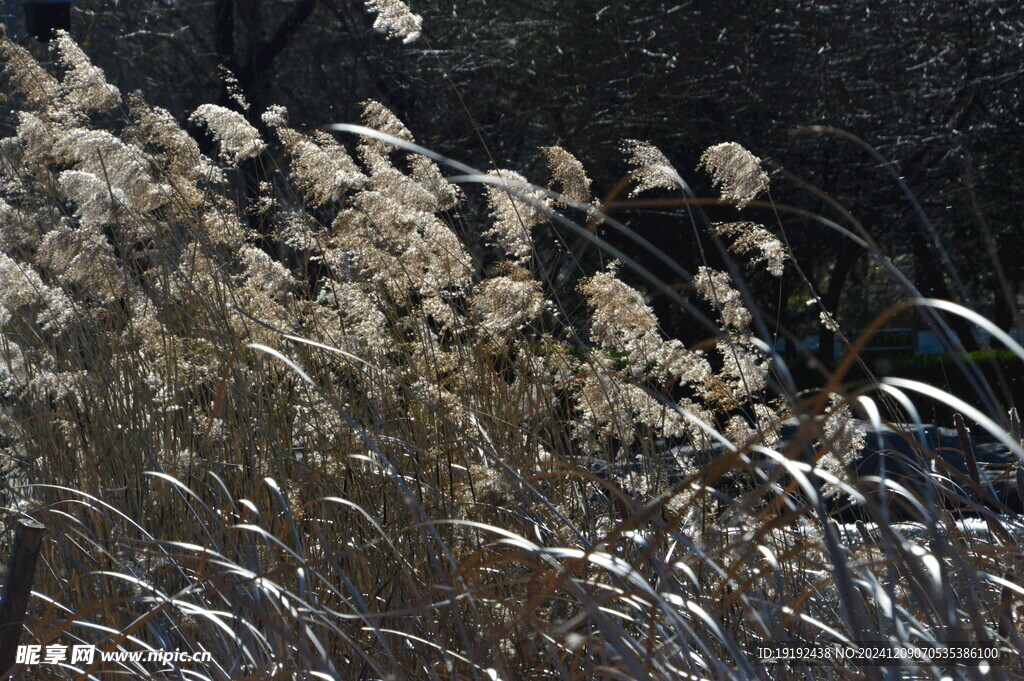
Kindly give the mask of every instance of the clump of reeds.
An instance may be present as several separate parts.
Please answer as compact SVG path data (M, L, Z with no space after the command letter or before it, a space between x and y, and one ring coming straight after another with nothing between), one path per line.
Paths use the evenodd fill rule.
M210 159L167 112L119 94L66 35L56 41L63 74L53 76L6 39L0 53L21 103L16 136L0 141L0 445L9 466L9 510L43 520L50 530L27 637L37 644L91 642L103 649L212 651L215 662L181 669L193 678L634 678L828 678L833 669L759 666L753 653L758 642L786 640L1000 641L1008 675L1020 671L1019 526L979 506L990 533L965 533L948 504L955 486L925 465L918 490L884 478L856 479L853 464L864 442L848 407L906 398L897 383L874 385L846 397L838 381L814 396L795 395L740 273L699 266L690 297L650 280L703 324L711 341L698 348L665 337L643 293L618 276L629 259L574 276L589 311L583 324L564 308L533 246L536 230L563 229L609 249L585 224L626 227L596 210L584 166L560 147L545 148L557 194L510 170L446 172L447 161L415 145L412 133L382 104L369 101L352 138L299 130L279 106L262 113L265 134L240 112L205 104L192 116L213 134L219 157ZM717 145L701 159L727 203L753 210L769 179L759 159L737 145ZM747 221L706 226L705 238L779 277L789 256L768 227ZM636 190L689 191L680 174L653 144L626 142ZM111 674L177 679L178 671L120 662L120 668L51 668L60 679ZM401 3L378 2L380 30L413 38L420 24ZM856 541L829 522L838 505L854 503L867 525ZM261 181L246 205L234 198L232 183L242 162L258 165ZM470 191L483 191L490 213L486 226L459 211ZM470 229L486 237L499 261L484 262L463 237ZM921 539L897 525L891 510L904 505L925 532ZM273 166L266 148L283 150L288 165Z

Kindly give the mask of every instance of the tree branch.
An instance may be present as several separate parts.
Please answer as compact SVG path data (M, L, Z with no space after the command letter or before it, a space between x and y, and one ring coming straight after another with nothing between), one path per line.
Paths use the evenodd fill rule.
M310 16L318 0L301 0L283 20L269 40L259 46L254 55L252 60L247 66L254 75L262 73L269 69L273 61L289 43L293 34Z

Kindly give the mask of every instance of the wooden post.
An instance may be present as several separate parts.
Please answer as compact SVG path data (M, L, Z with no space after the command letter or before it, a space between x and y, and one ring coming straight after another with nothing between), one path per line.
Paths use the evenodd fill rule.
M32 519L23 518L18 521L0 601L0 679L7 679L15 662L17 649L31 591L38 556L41 549L44 525Z

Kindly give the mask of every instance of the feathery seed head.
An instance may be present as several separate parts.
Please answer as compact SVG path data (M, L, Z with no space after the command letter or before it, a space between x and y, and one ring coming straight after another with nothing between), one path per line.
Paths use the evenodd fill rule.
M38 314L38 319L44 329L55 332L59 332L67 327L73 318L74 310L72 301L63 290L49 286L43 282L38 273L30 266L16 261L4 253L0 252L0 281L5 283L0 289L0 327L6 324L22 306L34 307Z
M580 283L579 290L586 296L588 304L593 308L590 325L591 338L602 348L623 353L630 359L627 370L633 376L647 376L661 382L674 379L682 384L702 382L711 371L702 352L689 350L678 340L665 341L661 337L657 320L652 309L646 304L641 293L613 275L619 263L613 262L605 272L598 273Z
M830 312L824 309L822 309L819 314L819 319L821 323L825 328L834 333L839 333L840 329L838 323Z
M738 254L753 254L752 263L764 262L769 273L773 276L782 276L784 269L784 262L787 257L782 242L762 226L752 222L712 223L712 230L719 235L734 238L728 249Z
M414 142L413 135L397 116L381 103L373 100L368 100L362 103L362 120L367 127L407 142ZM388 154L396 148L394 144L370 136L363 136L359 142L358 149L360 157L374 175L385 172L393 166Z
M277 128L286 127L288 122L287 120L288 112L286 107L278 105L270 105L267 109L261 116L263 123L270 128Z
M99 230L77 229L62 225L44 235L36 255L36 262L50 272L63 286L74 285L96 300L105 303L112 303L127 291L123 273L114 255L112 246Z
M129 202L123 190L118 187L112 187L92 173L72 170L61 172L58 178L58 184L64 196L75 203L75 215L83 226L92 231L98 231L103 225L111 223L116 219L116 210L127 206Z
M222 64L218 66L219 74L223 83L229 99L235 103L243 111L249 112L250 106L241 87L240 83L234 73L228 68Z
M679 187L679 175L667 158L658 148L648 142L631 139L622 141L621 149L628 157L628 161L634 168L631 172L632 178L637 182L637 186L631 191L630 196L635 196L647 190L656 188L675 189Z
M20 209L0 198L0 251L7 252L13 252L17 249L28 247L34 243L38 235L37 230L33 224L33 212Z
M829 396L828 414L822 426L824 440L832 442L822 453L817 463L818 467L842 479L845 475L846 470L853 462L858 454L866 445L864 433L856 427L848 402L839 394L832 392Z
M447 180L442 174L440 169L434 161L424 156L417 154L408 154L408 160L411 177L427 192L433 196L434 211L450 210L455 207L463 197L461 189Z
M77 170L92 174L110 186L121 190L127 205L139 212L152 210L167 202L170 191L169 187L155 180L150 171L152 159L137 147L127 144L109 132L82 127L70 129L60 134L54 146L55 155L58 161L72 165Z
M60 83L36 61L26 49L13 42L5 35L0 35L0 60L4 64L3 73L10 81L14 89L22 98L27 105L37 112L44 112L49 110L56 104L61 90Z
M591 321L591 334L594 340L604 347L617 348L630 341L640 338L657 331L658 325L652 309L644 302L642 294L619 279L609 272L599 272L580 284L579 289L587 298L588 302L594 309Z
M399 0L366 0L366 8L377 15L373 25L374 29L383 33L389 38L401 38L404 43L410 43L414 41L420 36L422 27L422 17L412 12L407 4Z
M530 183L521 175L513 171L503 170L489 171L488 175L500 179L500 185L487 185L486 191L494 226L484 234L496 238L498 243L516 263L523 264L529 259L532 249L531 228L547 220L551 209L551 203L547 194Z
M740 209L749 202L769 188L769 177L760 165L762 160L737 143L725 142L708 148L701 157L699 166L705 169L711 176L713 184L720 189L723 198L735 200Z
M197 108L189 120L205 124L221 147L221 158L232 164L257 156L265 150L266 146L256 129L239 113L218 105L204 104Z
M587 203L591 200L590 189L591 182L582 164L576 157L561 147L557 146L549 146L540 148L547 161L552 177L550 187L557 185L561 187L561 193L570 200L577 203Z
M470 307L479 320L480 329L487 335L496 340L504 339L538 316L543 311L544 301L540 283L530 277L528 272L520 267L510 264L503 275L490 278L481 283L470 302Z
M88 57L72 39L66 31L61 30L57 32L56 48L61 64L66 70L61 86L61 98L64 105L81 112L104 112L116 106L120 100L120 92L118 88L108 83L102 70L92 64Z
M128 98L132 114L136 121L134 127L128 130L124 141L133 142L138 146L153 145L162 151L166 162L168 171L180 190L185 190L184 185L194 183L201 180L207 182L224 182L223 172L214 165L212 161L201 153L199 146L195 139L185 131L174 117L165 109L158 107L151 107L138 96L133 95Z
M368 100L362 103L362 117L365 125L378 131L408 142L413 142L414 138L412 134L400 119L389 109L378 101ZM394 148L391 144L378 140L379 144L383 144L390 148Z
M731 279L727 273L701 266L694 278L694 284L699 295L717 310L723 324L735 331L741 332L747 328L752 319L751 314L744 304L740 293L731 286Z
M347 190L364 184L365 178L346 149L331 136L325 133L318 133L313 139L282 125L276 129L291 158L291 177L304 192L311 205L319 206L332 201L340 200Z

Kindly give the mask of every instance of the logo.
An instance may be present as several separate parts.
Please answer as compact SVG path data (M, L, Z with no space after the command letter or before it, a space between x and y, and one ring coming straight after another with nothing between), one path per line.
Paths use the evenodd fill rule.
M98 658L102 662L153 662L161 664L182 663L206 663L212 661L212 653L208 652L167 651L157 650L129 651L98 651L95 645L37 645L18 645L15 662L26 666L37 665L57 665L61 664L82 665L92 665Z

